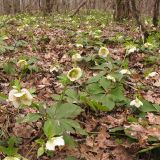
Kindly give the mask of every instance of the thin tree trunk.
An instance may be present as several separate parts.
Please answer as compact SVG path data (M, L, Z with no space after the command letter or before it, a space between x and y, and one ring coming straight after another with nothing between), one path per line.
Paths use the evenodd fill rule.
M155 0L154 6L153 17L153 24L156 28L158 26L158 22L159 12L160 0Z
M86 5L87 1L88 0L86 0L82 1L82 2L75 11L72 15L71 17L75 16L84 5Z

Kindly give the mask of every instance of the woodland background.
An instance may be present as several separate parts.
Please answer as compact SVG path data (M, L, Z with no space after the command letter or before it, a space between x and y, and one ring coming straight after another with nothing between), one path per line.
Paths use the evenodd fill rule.
M0 0L0 14L14 14L18 12L24 12L28 11L32 12L37 11L56 12L63 13L61 12L71 11L77 8L80 4L84 2L85 1L79 0ZM95 9L105 11L111 11L111 12L115 9L116 3L121 3L121 1L126 1L126 3L130 1L128 0L87 0L85 5L82 8L86 10L87 11L91 9ZM139 11L143 14L151 15L152 13L153 8L155 0L136 0L136 4Z

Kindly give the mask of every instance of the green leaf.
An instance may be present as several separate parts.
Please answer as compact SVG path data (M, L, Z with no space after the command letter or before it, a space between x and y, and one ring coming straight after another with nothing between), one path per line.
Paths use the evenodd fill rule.
M15 72L15 67L13 63L11 62L7 62L9 63L4 64L3 70L8 74L14 74Z
M115 102L113 96L109 94L108 95L104 97L101 101L103 106L106 106L107 107L109 111L113 110L115 106Z
M65 94L68 96L67 99L68 102L75 102L73 103L78 102L78 99L79 97L76 91L72 89L67 89L69 90L66 90Z
M70 145L69 146L74 148L78 146L76 142L70 135L66 134L64 134L63 137L66 145Z
M123 131L125 129L122 127L117 127L109 129L109 132L114 133L114 132Z
M86 131L85 130L81 128L80 124L74 120L68 119L67 120L66 118L65 123L67 123L75 129L77 133L81 134L82 135L87 135Z
M79 160L75 157L70 156L68 157L67 158L66 160Z
M56 106L56 108L55 115L56 119L67 118L74 118L78 115L84 110L80 109L82 108L74 104L70 103L66 103L59 106Z
M43 146L39 148L37 152L37 158L38 158L44 154L45 150Z
M138 152L139 153L143 153L153 150L153 149L160 148L160 144L157 145L148 147L148 148L143 149Z
M103 72L101 72L95 76L94 76L87 81L86 83L88 84L98 82L103 75L105 75L105 72L101 71Z
M4 93L0 92L0 100L2 101L6 101L8 98Z
M100 87L98 83L91 83L93 84L89 84L86 88L87 92L92 95L99 94L100 93L104 93L104 90Z
M139 109L143 112L156 112L157 110L152 103L149 102L145 100L142 100L143 106L142 105Z
M126 99L126 97L124 95L124 90L123 86L119 85L117 85L116 88L112 89L113 90L109 93L114 96L115 100L115 101L119 102L120 101L125 101Z
M20 123L33 122L39 121L38 120L42 117L37 113L29 113L28 115L22 118L17 119L17 122Z
M108 80L104 77L102 77L99 82L100 86L101 86L106 90L110 88L111 86L111 81Z
M55 128L53 125L53 121L49 119L50 120L47 120L44 124L44 128L43 126L44 134L49 138L51 138L56 135L54 134L55 132L54 128Z
M51 96L53 100L59 101L61 99L61 95L55 94L54 94Z

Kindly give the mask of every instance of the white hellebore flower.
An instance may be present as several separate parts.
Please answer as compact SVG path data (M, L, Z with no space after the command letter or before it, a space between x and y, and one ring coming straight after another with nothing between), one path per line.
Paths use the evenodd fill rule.
M68 73L67 76L70 81L75 81L79 79L82 75L82 70L79 68L75 68L71 69Z
M72 61L76 62L77 60L78 62L82 60L82 56L78 53L77 53L73 55L72 56Z
M138 108L141 106L143 106L143 104L136 96L136 99L130 102L130 105L133 106L137 107Z
M106 79L107 77L107 79L112 81L115 82L116 82L116 80L113 76L109 75L107 75Z
M147 42L147 43L144 44L144 47L147 48L152 48L153 46L153 44Z
M79 48L83 48L83 45L81 44L76 44L76 47Z
M133 53L138 50L137 49L136 47L135 47L133 47L127 50L127 54Z
M159 73L155 72L150 72L152 73L149 73L145 79L150 79L148 78L153 77L157 75Z
M105 47L101 47L99 50L98 55L102 58L106 58L109 54L109 50Z
M13 106L16 108L17 108L21 105L23 105L30 106L32 104L32 100L33 98L29 91L27 89L23 88L23 89L20 90L22 91L15 90L17 89L13 89L9 92L9 96L8 98L11 103L12 101Z
M54 151L56 146L64 146L65 144L63 137L64 136L59 136L61 137L54 137L48 140L46 144L46 148L47 150L51 150Z
M20 158L14 157L6 157L2 160L20 160Z
M17 62L17 66L21 68L23 68L28 65L28 64L26 60L20 60Z
M130 76L131 72L130 71L126 69L123 69L119 72L124 75L125 74L129 74Z

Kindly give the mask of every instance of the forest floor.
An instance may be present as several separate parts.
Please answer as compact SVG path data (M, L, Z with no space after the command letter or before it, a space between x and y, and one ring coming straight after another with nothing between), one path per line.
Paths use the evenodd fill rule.
M72 18L66 15L58 15L45 17L38 15L21 14L14 16L2 16L0 23L0 93L7 95L11 89L15 79L19 79L24 88L31 89L35 96L33 101L42 103L46 106L51 106L55 101L55 96L60 94L64 89L58 78L62 73L67 73L73 66L72 54L79 53L84 59L77 63L84 73L82 78L68 87L76 90L86 92L86 96L92 99L93 104L87 103L82 103L78 104L85 110L76 119L87 132L88 136L72 133L71 135L77 143L77 145L67 146L57 148L55 152L42 155L37 159L42 160L72 160L76 159L85 160L146 160L156 160L159 152L160 140L160 64L160 33L157 28L149 27L150 35L147 41L149 46L145 46L142 38L141 33L132 21L129 23L117 24L113 22L111 16L103 13L93 13L86 15L79 15ZM1 146L6 146L6 140L13 135L17 137L15 147L19 148L18 153L30 160L36 160L38 146L35 140L41 137L42 125L41 121L25 123L16 123L17 117L21 117L29 113L34 113L38 111L34 108L24 108L19 110L15 108L7 101L4 102L1 94L0 103L1 111L0 124L1 130L0 134L1 138L0 143ZM92 79L102 71L106 70L113 71L125 68L131 71L131 75L125 77L116 84L116 87L123 85L119 90L115 90L115 102L105 102L112 107L107 110L98 108L98 98L91 92L96 92L94 85L89 88L88 82L89 78L98 84L98 80ZM108 47L113 65L97 57L100 46ZM21 59L25 59L29 64L27 72L20 76L20 71L16 64ZM136 95L143 101L143 107L138 108L131 106L129 102L135 99ZM4 159L5 155L2 150L0 155L0 159ZM147 76L153 72L157 73L153 76ZM106 68L101 65L107 64ZM70 99L75 99L71 95ZM91 107L95 105L96 109ZM133 26L128 24L133 23ZM148 26L150 26L148 19ZM124 96L127 96L127 100Z

